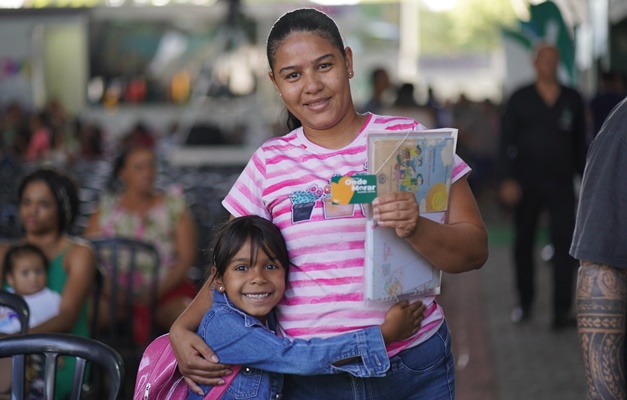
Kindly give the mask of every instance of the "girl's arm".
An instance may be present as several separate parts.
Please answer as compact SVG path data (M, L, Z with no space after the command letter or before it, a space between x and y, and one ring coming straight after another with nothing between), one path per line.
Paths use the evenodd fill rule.
M231 370L226 365L220 364L214 352L196 332L205 313L212 307L212 291L210 283L211 279L207 279L193 301L172 325L169 332L169 338L177 360L179 370L192 390L197 393L202 395L204 391L195 383L210 385L220 385L225 382L220 377L231 374ZM225 331L220 333L225 336Z
M44 323L29 330L29 333L60 332L68 332L75 326L82 308L87 301L95 278L96 266L95 256L92 249L86 245L78 244L73 244L66 256L67 267L66 271L67 275L67 279L61 295L61 301L59 311L57 315Z
M366 377L383 376L389 368L389 360L387 356L386 344L410 337L418 331L423 318L424 306L420 301L410 305L406 300L393 306L386 315L384 323L380 326L370 327L324 339L313 338L308 340L280 338L258 322L251 325L245 324L242 315L222 304L216 305L201 323L201 331L206 341L211 344L222 361L231 364L241 364L271 372L307 375L347 372L357 377Z
M418 204L413 193L407 192L398 192L381 195L373 201L373 209L374 217L380 226L395 229L398 236L406 239L418 253L440 270L450 273L459 273L480 268L486 262L488 255L487 231L474 197L465 176L451 185L448 208L447 223L441 224L420 216Z
M195 263L196 257L196 232L194 223L188 211L184 210L180 216L175 231L175 236L173 239L175 243L176 255L176 263L172 268L168 270L159 283L158 294L159 298L177 286L186 279L189 269Z

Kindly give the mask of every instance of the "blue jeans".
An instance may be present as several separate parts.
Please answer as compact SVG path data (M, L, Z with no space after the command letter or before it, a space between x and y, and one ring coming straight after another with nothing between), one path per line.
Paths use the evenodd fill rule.
M454 383L454 359L451 348L451 340L450 331L444 321L440 328L431 338L419 345L401 352L390 359L390 368L385 377L365 378L356 378L346 373L330 375L302 376L285 375L283 393L283 399L314 400L327 399L350 400L387 400L391 399L422 400L451 400L455 398Z

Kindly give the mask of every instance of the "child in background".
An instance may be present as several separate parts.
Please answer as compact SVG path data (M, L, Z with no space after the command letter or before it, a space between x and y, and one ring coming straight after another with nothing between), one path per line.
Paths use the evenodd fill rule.
M346 372L358 377L383 376L390 367L385 344L409 337L418 331L423 317L424 307L421 302L409 304L406 300L394 305L387 313L381 325L324 339L294 340L279 337L274 332L276 323L271 309L282 300L288 279L289 259L284 239L279 229L271 222L259 216L250 215L233 219L224 225L215 238L212 259L213 304L201 322L198 333L216 353L221 363L246 365L233 381L221 399L235 399L246 393L246 398L280 398L283 381L282 373L301 374L327 374ZM188 400L205 398L189 389ZM200 385L205 393L213 387L208 385Z
M26 243L12 246L7 252L4 259L4 274L3 281L10 286L8 290L24 298L30 309L29 328L42 324L59 313L61 296L47 287L47 273L49 265L47 258L41 249L34 245ZM15 310L5 307L0 307L0 337L4 334L16 334L21 328L19 316ZM0 380L0 400L8 399L11 382L11 358L0 359L0 371L4 371ZM30 359L28 367L30 369L37 363L37 359ZM36 396L35 393L29 393L29 397Z
M5 255L4 264L4 282L11 286L9 290L23 297L30 309L29 328L40 325L58 314L61 300L61 296L47 287L47 273L49 264L47 258L40 248L34 245L25 243L13 246ZM20 328L19 317L15 311L0 307L0 333L10 334L19 332Z

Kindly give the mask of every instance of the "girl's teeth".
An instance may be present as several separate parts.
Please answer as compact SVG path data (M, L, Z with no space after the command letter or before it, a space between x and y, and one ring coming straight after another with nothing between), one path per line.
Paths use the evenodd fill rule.
M268 296L268 294L248 294L245 296L249 297L254 298L263 298Z

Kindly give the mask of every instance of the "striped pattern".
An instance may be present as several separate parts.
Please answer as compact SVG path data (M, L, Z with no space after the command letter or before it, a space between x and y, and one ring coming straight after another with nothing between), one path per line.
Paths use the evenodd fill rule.
M366 133L372 131L423 130L424 126L408 118L370 115L363 129L351 144L342 149L332 150L320 147L308 141L300 128L284 136L267 141L254 155L223 202L226 209L234 216L256 214L272 220L281 230L285 236L292 263L290 270L290 282L277 311L283 335L307 339L313 337L327 337L382 323L390 304L366 303L363 296L365 218L361 205L339 208L324 201L333 175L349 175L366 172ZM432 297L423 297L423 302L430 306L421 330L410 340L390 345L388 349L391 355L425 340L436 331L444 317L441 309ZM453 182L470 171L469 167L457 156Z

